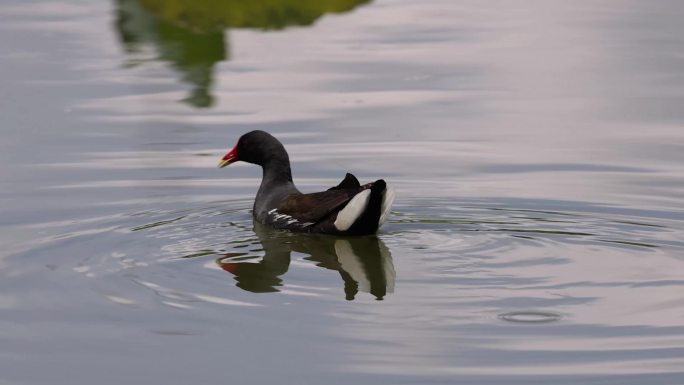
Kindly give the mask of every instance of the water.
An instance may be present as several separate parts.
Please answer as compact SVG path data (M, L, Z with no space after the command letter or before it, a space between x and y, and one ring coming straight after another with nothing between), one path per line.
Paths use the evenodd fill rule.
M225 2L225 7L190 8L152 0L6 2L0 5L0 209L0 384L240 383L383 384L684 384L684 209L684 27L684 5L677 1L598 1L577 3L554 1L393 1L264 2L249 8ZM260 170L245 164L217 170L216 163L242 133L263 128L280 138L291 153L295 180L302 191L316 191L335 185L349 170L365 181L384 176L399 192L392 216L377 237L347 238L282 233L254 226L249 211L259 182Z

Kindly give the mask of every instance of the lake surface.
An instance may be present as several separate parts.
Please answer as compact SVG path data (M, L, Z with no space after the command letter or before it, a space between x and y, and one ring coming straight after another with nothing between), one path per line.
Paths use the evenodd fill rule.
M397 0L263 1L250 4L151 0L83 1L4 1L0 12L0 384L523 384L682 385L684 380L684 3L680 1L413 1ZM242 163L218 170L215 165L241 134L253 129L268 130L283 141L292 158L295 181L303 191L317 191L337 184L348 170L365 182L383 177L398 191L392 217L376 237L342 238L284 233L253 226L250 210L261 175L259 168Z

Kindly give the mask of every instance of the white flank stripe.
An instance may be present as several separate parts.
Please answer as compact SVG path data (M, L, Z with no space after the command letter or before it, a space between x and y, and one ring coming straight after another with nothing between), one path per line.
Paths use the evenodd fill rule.
M385 223L388 218L391 211L391 207L395 199L395 190L391 186L387 185L383 197L381 207L381 215L379 221L379 226L381 226Z
M286 224L289 225L296 224L301 227L306 227L310 226L315 223L311 222L307 222L301 223L296 219L291 216L286 214L282 214L277 211L277 209L273 209L269 211L268 210L268 214L272 216L274 219L274 221L286 221Z
M347 231L360 216L366 208L370 197L371 189L367 189L354 196L346 206L338 214L335 222L334 223L336 229L340 231Z

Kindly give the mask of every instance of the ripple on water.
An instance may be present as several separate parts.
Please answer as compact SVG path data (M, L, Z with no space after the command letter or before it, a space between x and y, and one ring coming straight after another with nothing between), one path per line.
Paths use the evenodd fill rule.
M644 325L674 338L681 338L680 323L683 260L679 256L684 247L680 238L681 223L653 213L640 216L582 206L569 211L567 204L530 209L525 202L478 201L400 201L378 237L343 238L282 232L254 227L250 213L251 199L203 203L183 208L148 209L66 223L42 224L39 229L52 231L48 240L33 247L24 257L49 261L52 274L79 275L76 285L98 294L102 303L124 309L165 309L202 315L233 307L261 320L259 311L285 312L284 306L294 306L301 322L320 317L323 308L335 321L334 336L374 347L372 352L353 351L357 367L387 368L381 356L396 363L406 359L396 351L409 351L419 345L426 351L414 352L411 358L466 355L463 362L480 362L470 355L481 348L500 358L489 364L505 369L504 362L519 359L518 352L539 350L540 339L567 345L569 336L602 340L606 330ZM560 374L593 367L593 361L580 359L568 364L561 357L566 351L560 348L546 357L558 363ZM421 368L444 373L453 362L442 364L432 361L421 362ZM343 307L339 301L384 302L388 305ZM661 347L661 341L644 334L641 346ZM55 251L72 258L55 261L50 258ZM620 357L607 354L603 359L617 363ZM432 341L438 352L417 340ZM474 350L462 350L464 343L479 347ZM420 369L405 362L408 373ZM520 339L521 331L532 338ZM104 233L93 229L115 229ZM676 359L664 351L666 359Z
M648 264L643 258L650 254L670 256L663 248L682 247L669 222L660 218L629 217L613 214L507 207L501 202L443 202L415 201L398 204L390 221L381 232L377 248L423 260L422 272L425 285L448 281L464 290L482 289L473 282L491 285L507 282L510 292L543 287L601 287L625 285L627 278L610 281L611 272L597 274L596 264L628 261L634 267ZM252 270L270 270L264 259L284 248L323 268L350 273L340 268L340 256L335 250L354 250L313 236L278 232L255 234L249 208L251 200L218 202L180 210L148 210L72 223L62 233L52 237L52 242L67 242L76 238L103 245L98 236L117 246L112 252L92 255L78 262L74 269L94 276L147 267L151 264L169 264L181 268L183 261L215 259L214 267L230 272L247 263L253 264ZM278 279L272 291L281 291L278 286L287 285L288 262L277 275ZM99 229L118 229L114 237L104 237ZM575 269L568 272L554 267L562 265ZM146 245L147 254L140 255L140 244ZM296 272L301 266L297 261L290 269ZM306 281L311 274L295 274ZM357 245L365 254L369 245ZM602 255L603 262L595 259L598 254ZM637 285L644 282L633 280L631 284ZM64 223L56 223L55 227L64 227ZM344 285L349 289L351 278ZM546 269L556 274L551 277ZM471 276L473 281L463 280ZM671 278L662 282L674 282Z
M498 318L505 321L516 323L526 323L530 324L549 323L559 321L562 319L562 315L548 312L526 311L515 311L501 314L498 317Z

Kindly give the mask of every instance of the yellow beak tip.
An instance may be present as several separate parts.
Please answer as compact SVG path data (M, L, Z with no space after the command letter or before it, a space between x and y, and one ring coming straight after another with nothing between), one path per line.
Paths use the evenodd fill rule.
M227 166L232 163L232 160L222 160L224 159L220 160L218 164L218 168L223 168Z

